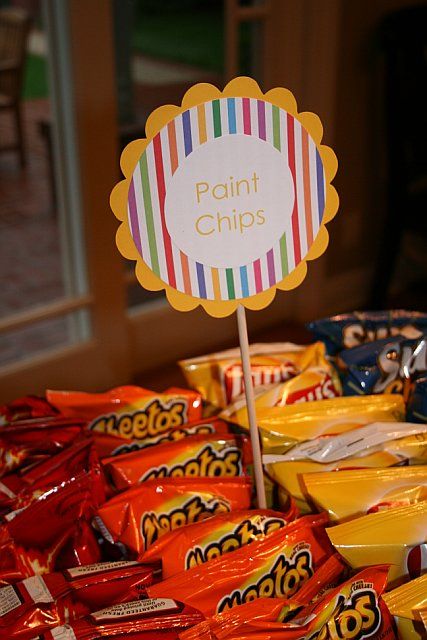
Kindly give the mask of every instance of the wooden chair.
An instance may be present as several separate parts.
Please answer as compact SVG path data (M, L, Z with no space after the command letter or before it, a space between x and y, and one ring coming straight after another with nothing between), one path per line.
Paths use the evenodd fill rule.
M12 112L16 133L16 143L6 146L0 146L0 151L18 150L21 166L25 166L26 160L21 110L21 95L27 43L31 22L29 14L24 10L16 8L0 9L0 111L8 110Z

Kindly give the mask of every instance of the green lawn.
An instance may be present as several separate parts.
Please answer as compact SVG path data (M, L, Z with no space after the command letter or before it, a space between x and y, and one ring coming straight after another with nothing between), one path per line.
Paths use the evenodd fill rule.
M43 57L31 54L30 53L27 57L24 79L23 95L24 99L29 99L47 97L48 95L47 70L47 62Z

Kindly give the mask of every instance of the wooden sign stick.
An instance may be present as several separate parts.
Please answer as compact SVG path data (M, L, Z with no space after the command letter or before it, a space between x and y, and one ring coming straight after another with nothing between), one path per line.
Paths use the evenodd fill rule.
M248 336L245 309L241 304L237 308L238 331L244 382L245 393L253 455L253 464L257 497L258 508L263 509L267 508L266 501L263 471L259 433L257 424L253 386L250 361Z

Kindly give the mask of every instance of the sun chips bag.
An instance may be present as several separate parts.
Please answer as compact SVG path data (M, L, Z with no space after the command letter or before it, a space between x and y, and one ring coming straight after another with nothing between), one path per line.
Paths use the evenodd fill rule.
M427 612L427 574L426 574L405 584L384 595L384 602L395 619L400 640L421 640L426 637L425 628L422 618L422 611Z
M398 507L366 515L329 528L327 532L330 539L335 548L353 568L358 568L378 562L390 564L389 583L391 587L396 586L406 579L420 576L427 569L427 500L408 506Z

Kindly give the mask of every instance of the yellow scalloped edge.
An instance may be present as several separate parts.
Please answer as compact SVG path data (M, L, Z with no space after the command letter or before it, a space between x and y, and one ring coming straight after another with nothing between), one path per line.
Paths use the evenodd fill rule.
M188 89L183 98L181 106L167 105L158 108L150 114L146 124L146 139L136 140L127 145L121 156L120 165L125 178L116 185L112 191L110 201L112 211L121 222L116 235L116 243L120 252L125 258L136 261L135 272L139 283L148 290L156 291L164 289L168 300L172 307L180 311L190 311L201 305L209 315L216 317L225 317L232 314L240 304L251 310L260 310L266 307L273 301L277 289L286 291L298 287L307 275L307 262L319 258L327 249L329 236L325 225L336 215L339 203L338 195L331 183L337 171L338 163L335 153L331 148L321 144L323 133L323 126L318 116L310 112L298 113L296 100L290 90L283 88L274 88L264 94L255 80L247 77L237 77L229 82L222 91L212 84L202 83L197 84ZM157 277L144 262L138 252L131 235L127 219L127 197L129 186L135 166L146 147L159 131L178 115L195 106L222 97L246 97L265 100L288 112L297 119L310 134L317 146L323 163L326 178L325 207L321 225L314 241L307 254L295 269L283 279L268 290L247 298L227 301L216 301L200 299L178 291Z

